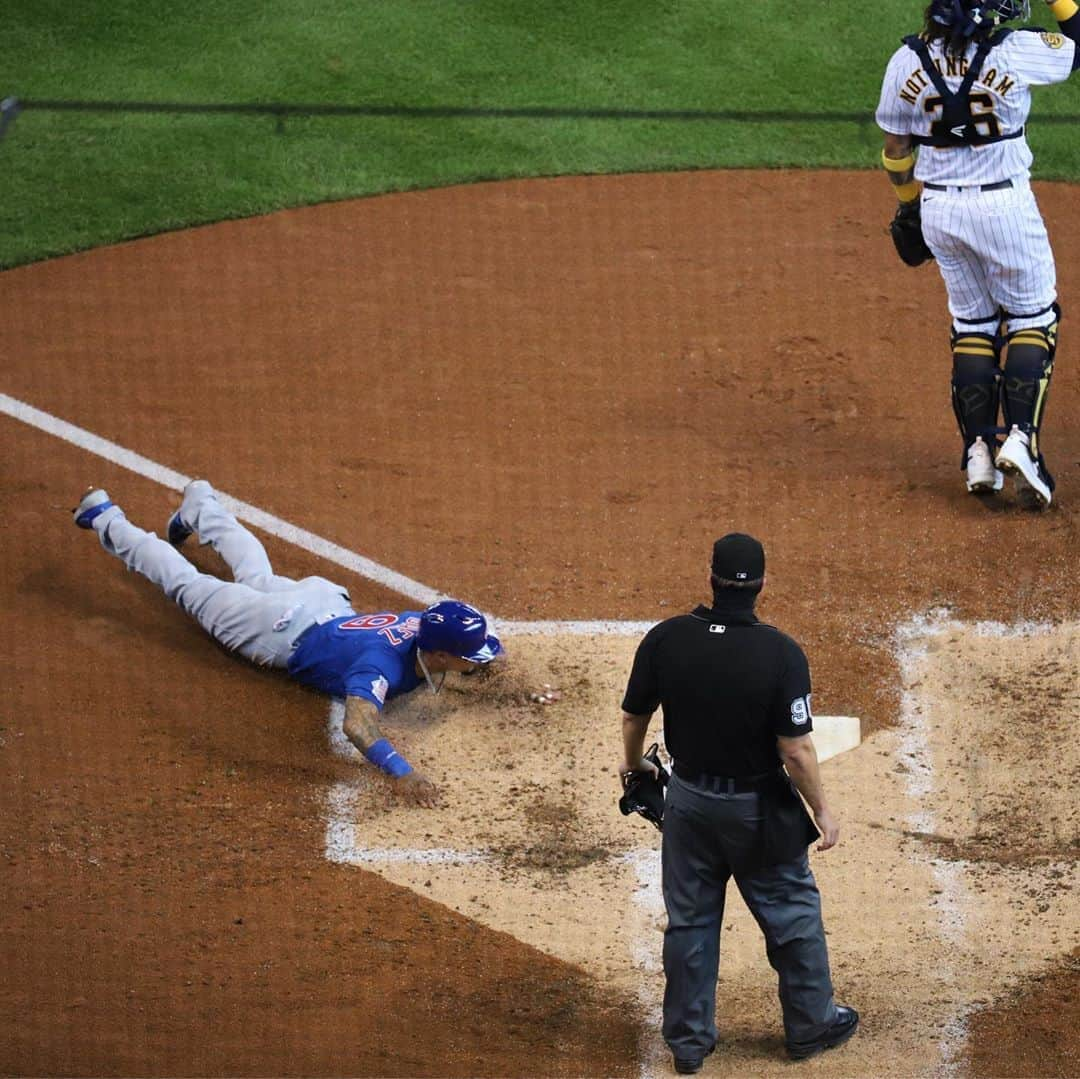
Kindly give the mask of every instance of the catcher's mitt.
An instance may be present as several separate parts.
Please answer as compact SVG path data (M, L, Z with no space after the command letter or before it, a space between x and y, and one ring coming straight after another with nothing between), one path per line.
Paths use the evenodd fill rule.
M619 801L619 807L624 816L635 812L639 813L654 825L658 830L662 829L666 788L670 775L660 760L658 746L655 742L644 755L643 759L651 762L658 768L658 774L654 777L651 772L643 771L626 772L622 774L623 794Z
M902 261L909 266L918 266L934 257L926 243L922 233L920 201L916 200L906 203L900 203L890 225L890 230L895 247Z

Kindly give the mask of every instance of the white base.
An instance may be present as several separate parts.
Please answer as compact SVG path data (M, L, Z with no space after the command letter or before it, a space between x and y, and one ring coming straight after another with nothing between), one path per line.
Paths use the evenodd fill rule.
M861 725L858 717L844 716L814 716L812 735L819 762L830 758L857 747L861 741Z

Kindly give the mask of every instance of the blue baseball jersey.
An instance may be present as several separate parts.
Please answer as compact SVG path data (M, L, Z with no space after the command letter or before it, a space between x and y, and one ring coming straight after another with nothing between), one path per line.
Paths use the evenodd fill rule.
M416 638L420 628L420 612L407 611L397 614L388 612L340 617L312 627L303 634L288 662L288 672L295 680L337 697L355 696L370 701L381 711L386 701L416 688L423 681L415 672Z

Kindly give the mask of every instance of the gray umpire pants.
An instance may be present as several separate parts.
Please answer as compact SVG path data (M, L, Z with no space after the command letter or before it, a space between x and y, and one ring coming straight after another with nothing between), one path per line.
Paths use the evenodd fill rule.
M836 1017L818 890L805 852L797 860L761 868L753 861L760 841L761 795L754 793L727 794L693 785L673 775L668 787L662 834L662 885L668 919L663 952L666 981L663 1015L663 1037L676 1057L697 1057L706 1054L718 1041L715 1020L720 935L727 882L731 876L764 935L768 960L778 976L786 1042L811 1041L823 1033Z

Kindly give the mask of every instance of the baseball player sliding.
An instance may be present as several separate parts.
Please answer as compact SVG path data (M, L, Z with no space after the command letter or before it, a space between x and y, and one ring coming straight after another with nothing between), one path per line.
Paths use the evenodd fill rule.
M900 203L891 229L899 254L911 266L934 256L947 289L951 317L952 400L964 445L962 463L970 493L990 495L1003 487L1003 472L1014 475L1018 500L1026 509L1041 510L1050 504L1055 486L1043 457L1040 434L1055 357L1060 309L1057 303L1054 257L1029 181L1032 155L1024 135L1033 86L1064 82L1080 64L1080 11L1075 0L1047 0L1061 33L1002 28L1001 23L1030 16L1028 0L933 0L925 10L923 32L905 38L886 68L876 119L884 134L883 162Z
M426 682L437 693L448 670L467 673L494 660L501 650L499 639L488 634L486 620L478 610L458 601L440 601L424 610L357 615L345 588L317 575L297 581L274 574L263 545L222 506L209 483L196 479L185 488L182 504L167 522L167 542L131 523L103 489L89 489L73 512L76 526L95 531L104 549L156 584L222 645L258 665L284 669L298 681L345 700L344 732L357 749L391 778L399 794L427 808L437 803L438 789L400 755L381 732L378 720L385 702ZM223 558L235 578L232 583L201 572L177 550L194 532Z

